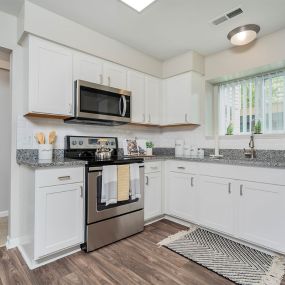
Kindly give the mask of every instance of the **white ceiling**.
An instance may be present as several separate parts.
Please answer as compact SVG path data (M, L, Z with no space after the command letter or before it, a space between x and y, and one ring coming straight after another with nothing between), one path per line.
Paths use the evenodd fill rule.
M30 1L56 13L120 41L160 60L164 60L190 50L206 55L231 47L226 37L230 30L240 25L252 23L261 25L260 37L278 30L285 28L285 0L158 0L140 14L118 0L32 0ZM209 22L222 14L240 6L244 10L244 14L226 22L217 27L213 26ZM23 0L0 0L0 9L16 16Z

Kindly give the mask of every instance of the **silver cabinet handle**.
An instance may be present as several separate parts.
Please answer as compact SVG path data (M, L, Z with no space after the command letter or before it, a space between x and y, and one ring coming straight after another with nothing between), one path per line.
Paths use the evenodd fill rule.
M231 194L231 183L228 183L228 193Z
M176 168L181 169L183 169L184 171L185 167L180 166Z
M104 75L100 74L100 84L103 84L103 76Z
M146 176L146 185L149 185L149 178L150 177Z
M240 188L240 196L243 196L243 185L241 183Z
M108 86L111 86L111 79L109 75L108 78Z
M58 177L58 180L62 181L69 180L72 178L69 176L60 176L62 177Z
M151 115L149 113L149 118L148 122L151 122Z
M152 166L149 168L156 170L154 169L158 169L158 167L156 166Z
M188 114L185 114L185 122L188 122Z
M191 187L195 186L194 185L194 177L191 177Z
M80 197L83 198L83 186L80 186Z

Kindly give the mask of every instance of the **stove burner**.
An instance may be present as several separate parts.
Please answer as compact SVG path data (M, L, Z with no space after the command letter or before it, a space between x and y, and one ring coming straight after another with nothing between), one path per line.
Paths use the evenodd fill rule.
M84 152L79 152L78 155L79 158L87 158L87 159L91 158L91 159L95 157L95 152L93 151L82 151Z

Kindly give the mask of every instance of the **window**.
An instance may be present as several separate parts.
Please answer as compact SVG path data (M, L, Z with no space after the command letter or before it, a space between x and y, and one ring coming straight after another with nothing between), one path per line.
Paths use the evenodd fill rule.
M247 134L251 132L260 133L278 133L285 131L285 71L283 72L277 72L273 73L227 83L223 83L219 85L219 129L220 135L233 134L237 135L242 134Z

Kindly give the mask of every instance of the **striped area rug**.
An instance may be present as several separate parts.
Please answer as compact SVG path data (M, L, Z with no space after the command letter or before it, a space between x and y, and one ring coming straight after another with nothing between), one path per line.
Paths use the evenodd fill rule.
M167 238L159 243L160 246L164 246L177 253L201 265L238 284L245 285L280 285L283 276L285 271L285 257L280 255L270 255L228 239L200 228L194 227L187 231L182 231L174 235Z

